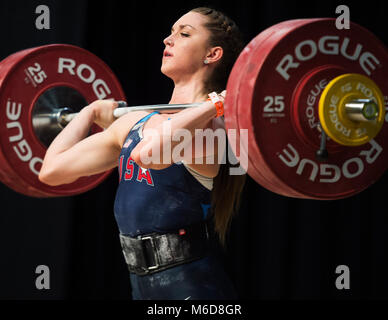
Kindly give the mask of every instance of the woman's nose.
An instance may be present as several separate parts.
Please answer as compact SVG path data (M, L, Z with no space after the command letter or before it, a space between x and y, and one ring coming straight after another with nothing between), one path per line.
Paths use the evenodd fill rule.
M164 39L163 42L167 47L167 45L172 46L173 44L173 43L171 35L170 35Z

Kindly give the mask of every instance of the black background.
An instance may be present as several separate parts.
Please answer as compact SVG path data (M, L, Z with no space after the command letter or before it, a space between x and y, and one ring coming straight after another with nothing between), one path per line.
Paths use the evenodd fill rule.
M225 265L242 299L333 299L388 298L388 261L386 254L388 247L388 222L385 197L387 178L386 173L377 183L357 196L338 201L317 201L286 198L267 191L248 177L244 192L241 210L233 222L229 238ZM174 84L160 72L161 59L164 46L162 41L168 34L173 23L189 9L203 5L211 5L223 11L234 19L244 34L247 42L268 27L283 20L314 17L336 17L335 10L340 3L350 7L351 20L367 28L387 44L388 32L386 25L387 1L357 3L329 1L300 2L275 0L257 1L211 2L183 1L179 2L121 1L0 1L0 59L22 49L50 43L65 43L77 45L91 51L107 63L120 80L130 104L168 103ZM0 183L0 299L130 299L130 282L118 240L118 231L113 214L113 204L118 177L115 171L109 178L95 189L78 196L46 199L30 198L17 193ZM36 30L35 25L35 7L44 3L50 7L51 30ZM39 265L48 265L51 272L51 290L37 290L35 286L35 268ZM338 265L347 265L350 269L350 290L337 290L335 286L335 270Z

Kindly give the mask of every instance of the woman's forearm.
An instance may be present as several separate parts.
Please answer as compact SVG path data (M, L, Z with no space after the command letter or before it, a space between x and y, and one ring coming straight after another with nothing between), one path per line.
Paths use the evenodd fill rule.
M171 129L171 135L173 136L183 129L190 131L191 137L195 137L195 129L202 129L206 127L209 122L218 114L212 102L206 101L202 106L194 108L190 108L176 114L169 120L169 124ZM176 141L171 141L171 146L172 148L181 143L182 142ZM163 124L160 124L157 128L158 131L163 129Z
M84 107L75 118L67 124L65 128L58 134L49 147L46 153L45 159L55 155L63 152L67 150L83 139L87 136L92 125L94 121L94 118L92 108L89 106Z
M81 110L77 116L70 122L54 140L47 151L39 174L39 178L41 182L54 186L73 182L80 177L87 176L100 173L112 168L117 165L117 161L120 151L114 130L107 130L87 136L92 125L96 120L95 108L90 105ZM107 103L103 101L99 105L103 106Z
M170 165L173 161L172 154L168 154L167 159L165 154L163 158L163 153L169 150L173 151L176 146L180 144L179 148L184 148L192 142L192 139L185 139L182 141L178 141L172 140L172 137L177 136L182 129L190 133L190 137L193 138L196 133L196 129L202 129L206 127L213 118L218 114L212 102L208 101L199 107L185 109L172 115L170 120L160 124L154 128L158 134L158 139L152 139L151 135L147 136L147 130L144 130L144 139L138 144L134 150L136 150L132 157L141 165L149 167L149 165L142 162L140 157L144 157L146 155L151 156L152 150L160 150L160 158L156 155L152 155L152 162L155 158L162 164L166 159ZM164 129L168 129L165 132ZM162 168L166 166L161 166Z

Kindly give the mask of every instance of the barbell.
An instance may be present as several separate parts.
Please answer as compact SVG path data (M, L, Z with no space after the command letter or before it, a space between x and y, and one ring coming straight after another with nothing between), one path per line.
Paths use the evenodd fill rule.
M340 199L359 193L377 180L387 169L387 119L386 115L388 84L386 80L388 56L386 48L372 33L352 22L350 29L337 30L333 18L286 20L269 28L257 36L244 48L236 62L228 79L225 103L225 124L227 133L234 132L238 143L231 144L234 154L248 159L247 173L262 186L276 193L290 197L317 199ZM38 175L46 150L54 138L82 107L97 99L126 100L120 83L106 64L90 52L72 45L54 44L24 50L11 55L0 63L0 180L18 193L36 197L47 197L75 195L91 189L103 181L112 171L78 179L73 183L52 187L39 181ZM200 105L198 104L182 105L159 105L118 108L114 111L116 117L133 110L176 110ZM98 126L92 125L91 134L102 130ZM245 128L249 136L245 144L242 134Z

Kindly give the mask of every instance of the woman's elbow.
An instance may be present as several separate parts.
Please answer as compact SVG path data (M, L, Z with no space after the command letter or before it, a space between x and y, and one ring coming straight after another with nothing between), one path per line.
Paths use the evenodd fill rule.
M45 170L41 169L38 176L39 181L47 185L53 186L57 185L55 179L53 179L53 175L47 170Z
M152 164L153 163L146 161L148 160L143 158L137 150L133 150L130 156L133 161L140 167L144 169L148 169L151 168ZM141 160L145 160L144 162Z
M158 157L153 157L151 152L148 153L148 156L145 156L144 149L142 154L137 150L134 149L131 154L131 159L140 167L144 169L150 169L159 170L164 169L172 165L172 162L166 161L168 162L164 163L162 158L161 160L159 154Z
M63 172L61 172L53 167L54 166L42 166L38 176L38 179L43 183L50 186L56 186L71 182L73 181L65 181ZM69 178L68 176L67 179Z

